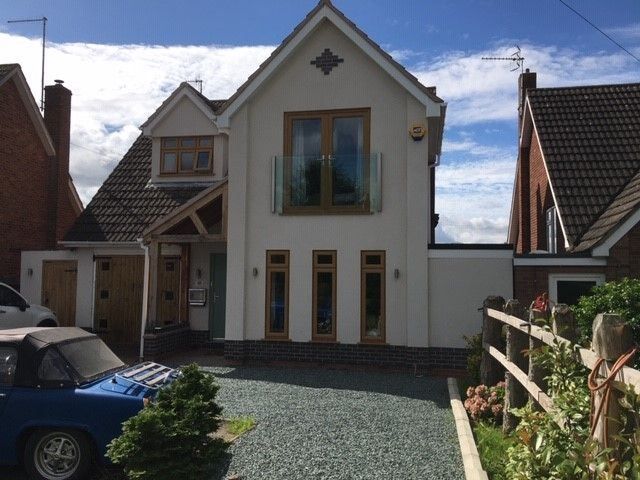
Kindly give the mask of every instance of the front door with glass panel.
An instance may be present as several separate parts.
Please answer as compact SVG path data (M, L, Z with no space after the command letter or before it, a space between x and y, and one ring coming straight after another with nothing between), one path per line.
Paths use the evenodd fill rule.
M331 213L369 211L369 136L370 114L369 109L303 113L285 113L285 211L292 213Z

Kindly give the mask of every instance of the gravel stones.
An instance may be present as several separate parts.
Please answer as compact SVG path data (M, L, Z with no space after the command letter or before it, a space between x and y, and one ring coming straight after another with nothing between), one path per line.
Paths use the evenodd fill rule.
M236 475L246 480L289 478L296 479L463 479L464 475L453 417L444 380L396 373L368 373L340 370L257 367L212 367L206 369L215 373L221 386L218 396L226 417L248 415L256 418L256 428L239 439L230 449L230 456L218 474L220 478Z

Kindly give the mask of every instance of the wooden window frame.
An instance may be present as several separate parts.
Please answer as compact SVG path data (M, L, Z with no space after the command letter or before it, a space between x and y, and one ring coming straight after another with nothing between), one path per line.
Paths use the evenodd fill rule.
M313 276L312 297L312 341L317 342L335 342L337 331L337 250L313 250L312 272ZM332 334L317 334L317 274L322 272L329 272L333 274L332 291ZM323 264L319 264L317 260L320 255L332 255L333 261L331 265Z
M267 250L266 253L265 309L265 339L276 340L289 340L289 298L290 284L290 250ZM271 332L270 329L271 322L270 313L271 300L270 296L271 292L271 274L275 272L283 272L285 276L284 328L282 332ZM275 255L285 255L285 263L273 263L270 258Z
M160 175L164 176L207 175L213 175L214 151L214 135L207 135L205 136L187 136L165 137L161 137L160 162ZM181 169L181 153L193 153L194 156L192 169ZM164 164L164 153L175 153L176 157L176 166L174 170L166 170ZM198 154L201 152L209 152L209 162L207 168L197 168ZM191 147L183 147L181 142L185 139L195 139L195 146ZM169 139L176 139L176 147L165 147L165 140ZM200 144L203 139L210 139L212 145L208 146L201 146Z
M360 297L361 325L361 343L371 343L382 344L386 343L386 251L382 250L366 250L361 252L361 293ZM381 291L380 308L381 312L380 327L381 335L378 337L370 337L366 336L366 273L381 273ZM382 258L380 264L372 264L370 265L366 263L366 257L371 255L378 255Z
M290 206L291 186L291 168L293 120L321 119L322 138L321 145L322 155L329 155L332 150L332 135L333 119L338 118L363 116L363 155L367 157L370 153L371 108L354 108L352 109L342 109L290 112L284 112L284 190L283 213L291 215L340 214L370 214L370 193L364 205L347 206L343 205L335 206L331 205L332 191L332 185L331 170L325 164L321 168L321 206ZM369 189L369 165L365 161L365 183Z

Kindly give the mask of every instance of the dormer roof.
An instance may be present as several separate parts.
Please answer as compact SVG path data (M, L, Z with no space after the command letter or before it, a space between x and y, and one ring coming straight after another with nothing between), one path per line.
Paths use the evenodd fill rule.
M151 135L152 130L184 97L189 98L203 113L208 118L213 122L222 105L227 101L225 100L210 100L187 82L182 82L171 94L140 127L144 135Z

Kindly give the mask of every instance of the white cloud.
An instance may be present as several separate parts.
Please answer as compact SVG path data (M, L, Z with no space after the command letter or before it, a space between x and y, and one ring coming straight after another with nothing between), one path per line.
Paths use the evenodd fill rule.
M204 79L204 94L210 98L228 98L271 52L273 46L218 46L103 45L80 43L49 43L47 49L46 84L60 77L73 92L71 171L83 201L87 203L139 133L138 127L183 80ZM448 103L443 162L437 171L437 210L442 214L438 235L466 242L505 242L516 154L516 140L508 139L508 148L483 139L483 133L496 137L495 122L516 122L518 72L511 72L508 63L481 61L482 56L509 56L514 50L512 45L502 42L486 50L450 52L410 69L425 84L438 86L438 94ZM538 86L550 86L637 81L640 68L624 53L601 53L585 55L573 50L527 43L521 45L527 66L538 73ZM0 63L20 62L37 100L40 96L40 40L6 33L0 29ZM408 50L396 50L391 53L401 61L415 61L427 54Z
M425 85L437 85L438 95L448 102L447 123L449 127L470 125L492 121L517 121L517 88L518 72L510 71L512 65L508 62L481 60L488 56L508 57L515 51L513 45L501 43L490 49L471 52L449 52L428 63L419 64L412 71ZM521 45L526 67L538 73L538 87L551 87L578 84L620 83L637 81L640 69L635 61L623 52L611 54L607 52L585 55L570 49L530 44Z
M640 39L640 22L636 22L628 25L608 28L604 31L615 38L631 39L632 40L636 39Z
M210 98L228 98L273 50L270 46L233 47L223 46L184 46L106 45L79 43L48 43L47 50L45 84L51 84L54 79L64 79L66 86L72 90L71 163L70 168L82 200L86 204L135 139L140 133L138 128L182 81L200 78L204 80L203 93ZM0 32L0 63L20 63L36 99L40 100L40 40Z

